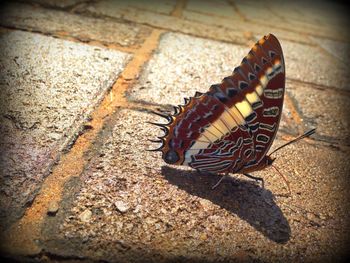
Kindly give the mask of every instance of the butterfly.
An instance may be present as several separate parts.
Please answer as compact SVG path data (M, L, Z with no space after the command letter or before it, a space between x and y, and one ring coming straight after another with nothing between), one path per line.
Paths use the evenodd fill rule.
M275 138L280 122L283 105L285 89L285 66L282 48L277 38L273 34L269 34L258 41L244 58L239 66L235 68L230 76L224 78L221 83L212 85L207 93L196 92L193 97L185 98L185 105L174 106L174 113L165 115L159 112L152 112L167 119L168 123L164 124L149 122L158 126L164 131L164 135L150 141L161 143L160 147L150 151L162 151L162 157L166 163L176 165L187 165L201 172L218 173L240 173L257 180L262 180L262 178L252 176L248 173L264 169L276 160L267 154ZM313 134L313 129L283 146L278 148L274 152L291 143Z

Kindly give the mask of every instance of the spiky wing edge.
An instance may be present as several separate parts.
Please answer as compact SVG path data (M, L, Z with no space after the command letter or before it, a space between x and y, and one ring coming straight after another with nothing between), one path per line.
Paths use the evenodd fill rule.
M199 115L194 114L191 122L191 118L185 119L189 117L189 112L195 112L193 109L194 104L200 105L203 104L203 100L210 98L212 101L214 97L216 102L220 102L227 107L231 107L238 102L241 107L233 107L236 109L235 113L231 113L236 116L232 118L240 128L244 127L247 128L244 124L245 117L249 119L252 115L246 116L243 114L237 114L237 109L240 110L244 105L242 107L242 100L251 102L246 95L256 91L253 86L253 92L251 83L250 75L244 75L245 66L247 62L247 57L252 53L252 49L246 58L243 59L241 66L236 68L232 76L224 78L221 84L212 85L210 89L206 94L196 93L194 97L189 99L185 100L185 105L182 105L175 109L175 114L166 117L170 120L168 124L162 125L165 135L159 138L162 142L162 146L156 150L161 150L163 153L163 158L167 163L178 164L189 163L188 159L185 163L185 152L195 143L201 145L201 141L198 140L206 127L221 118L222 114L226 113L226 119L229 114L222 108L210 119L197 125L197 127L203 130L192 134L193 136L181 142L182 145L176 145L176 142L172 139L176 138L174 132L187 132L192 131L193 121L195 118L205 114L209 114L208 107L206 112L202 109ZM204 146L200 149L205 150L209 145L214 142L208 138L204 138ZM274 36L270 35L260 40L256 45L259 46L265 41ZM221 122L220 126L224 130L231 127L228 127L227 123ZM187 124L187 129L180 129L180 122ZM174 151L176 156L171 160L166 158L174 154ZM240 117L243 118L243 123L239 123ZM246 133L248 129L241 129ZM257 74L258 80L261 76ZM176 131L175 127L179 128ZM235 86L231 84L236 84Z

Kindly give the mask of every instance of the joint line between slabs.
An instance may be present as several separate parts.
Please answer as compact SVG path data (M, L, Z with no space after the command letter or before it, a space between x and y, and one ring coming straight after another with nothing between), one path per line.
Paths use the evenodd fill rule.
M299 114L293 102L287 93L285 95L285 103L286 105L289 109L291 113L292 117L292 118L295 122L296 123L299 134L302 134L303 132L303 127L301 126L302 124L302 119Z
M6 251L12 254L40 254L41 248L35 240L40 240L42 223L45 219L50 202L61 202L64 184L71 178L79 176L83 171L88 161L83 155L91 148L92 144L108 119L106 117L112 114L119 107L120 101L119 97L124 97L124 92L133 85L133 81L125 81L130 79L134 80L140 73L144 64L149 60L152 54L158 47L161 35L164 31L155 29L136 52L116 81L110 92L106 94L102 101L92 113L92 119L89 123L93 128L80 135L68 153L62 154L59 163L53 167L52 172L45 179L42 184L41 190L35 198L31 206L26 209L24 216L12 225L1 236L2 243L1 250ZM111 94L116 96L112 98Z
M185 8L187 4L187 0L177 0L176 3L176 5L174 9L171 13L171 16L180 18L182 17L182 13Z
M0 26L0 33L2 33L14 31L20 31L47 36L63 40L71 41L77 43L84 44L92 46L106 48L132 54L136 52L139 48L135 45L125 46L120 45L116 43L108 43L101 41L93 39L82 40L79 36L74 36L70 35L70 32L62 31L58 31L54 33L52 32L47 32L37 29L33 29L31 30L26 28L22 28L9 26Z
M323 91L335 93L334 92L347 96L350 96L350 91L345 89L339 88L335 86L329 86L322 84L320 84L303 80L287 77L286 80L299 84L299 83L307 86L308 88L321 90ZM298 85L296 85L295 89L298 89Z

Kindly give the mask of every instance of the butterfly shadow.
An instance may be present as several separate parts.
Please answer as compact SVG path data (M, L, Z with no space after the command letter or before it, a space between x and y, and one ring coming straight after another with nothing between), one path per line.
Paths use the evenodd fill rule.
M216 188L212 191L212 186L216 184L220 178L220 175L206 174L202 174L195 171L186 171L166 166L162 166L162 173L166 180L192 195L209 200L244 220L269 239L277 243L285 243L290 239L291 231L289 224L278 205L275 203L273 194L269 190L261 188L255 181L245 180L241 180L237 178L230 178L225 180Z

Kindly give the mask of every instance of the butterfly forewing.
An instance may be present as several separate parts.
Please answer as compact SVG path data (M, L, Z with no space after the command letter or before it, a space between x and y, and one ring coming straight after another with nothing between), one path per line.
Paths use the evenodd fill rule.
M256 89L262 104L262 106L255 109L257 117L258 128L256 132L254 132L254 139L256 156L256 160L248 165L257 166L267 153L272 144L277 132L281 116L283 104L285 88L285 73L284 60L282 50L277 38L270 34L269 36L262 39L253 47L248 58L248 63L253 64L254 59L256 62L260 60L261 71L258 75L259 81L258 88ZM265 59L261 59L265 57L267 61L264 65ZM250 56L253 56L250 61Z
M243 60L240 66L234 69L232 75L227 77L219 84L212 85L207 93L198 94L186 101L185 105L179 107L176 114L172 115L170 123L164 126L166 133L165 137L160 137L162 144L161 150L165 161L171 164L188 165L198 170L213 172L238 172L250 167L258 166L270 147L276 134L281 116L285 86L284 60L281 47L276 37L270 34L257 42Z

